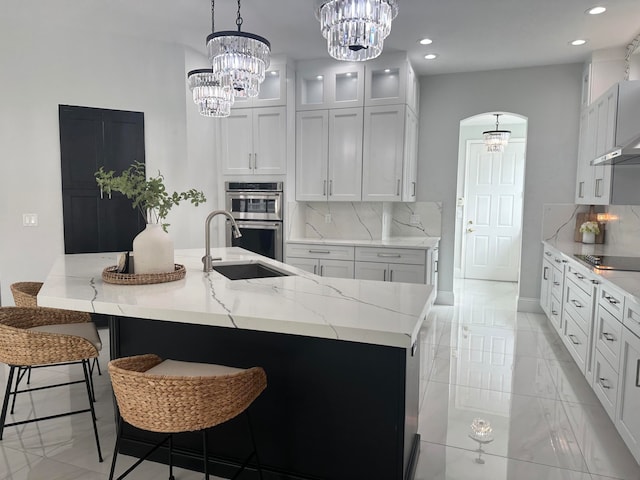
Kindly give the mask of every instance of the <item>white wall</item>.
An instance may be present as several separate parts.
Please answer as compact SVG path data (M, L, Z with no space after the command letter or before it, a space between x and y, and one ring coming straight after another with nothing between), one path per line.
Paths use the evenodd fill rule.
M582 64L573 64L508 70L428 76L421 77L420 135L419 154L419 187L418 201L443 201L442 240L440 244L439 290L446 296L452 297L454 261L454 244L456 188L460 121L477 114L492 111L505 111L528 117L528 123L523 225L523 253L521 262L520 301L539 298L539 279L543 204L548 203L573 203L578 135Z
M58 115L58 104L65 104L145 112L146 159L149 172L162 171L169 189L181 190L193 187L202 189L209 199L217 199L215 164L211 163L213 149L210 123L198 116L187 92L185 70L198 61L198 53L185 51L181 46L130 38L109 36L101 33L50 28L45 19L33 18L24 24L0 21L0 42L4 46L0 51L0 86L0 195L0 276L4 304L12 304L8 285L16 281L27 280L40 281L44 279L57 255L64 253ZM176 248L201 246L204 242L203 225L207 212L217 207L215 201L196 208L190 205L180 206L172 212L168 220ZM27 212L39 214L39 227L22 227L22 214ZM201 66L207 61L203 55Z

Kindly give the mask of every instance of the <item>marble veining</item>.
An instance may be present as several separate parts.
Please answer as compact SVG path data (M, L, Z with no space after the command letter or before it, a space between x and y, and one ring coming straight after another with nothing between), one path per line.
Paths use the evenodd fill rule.
M607 206L607 212L611 218L606 224L605 242L610 245L618 249L626 251L635 256L638 255L638 238L640 238L640 206Z
M585 205L565 204L545 204L543 208L543 218L542 239L545 241L573 241L574 237L577 213L585 213L589 211L589 207Z
M202 272L202 249L176 250L175 261L186 266L187 276L179 281L148 285L116 285L104 283L96 273L115 262L115 253L63 255L54 264L38 296L38 303L42 306L132 317L327 338L408 348L415 343L420 327L434 300L433 286L321 277L239 248L212 248L212 256L222 258L219 264L258 261L287 272L289 276L231 281L216 271Z

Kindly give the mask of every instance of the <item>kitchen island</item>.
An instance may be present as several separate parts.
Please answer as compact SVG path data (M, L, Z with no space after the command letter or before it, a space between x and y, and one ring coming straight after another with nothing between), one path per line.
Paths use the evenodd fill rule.
M251 408L260 460L272 479L367 479L403 480L412 478L419 448L417 431L419 366L419 330L433 302L434 290L428 285L389 283L320 277L238 248L212 249L212 256L222 258L216 264L258 262L289 275L232 281L216 271L202 273L202 249L176 251L176 263L186 265L186 278L175 282L137 286L105 284L100 276L103 268L115 264L115 254L86 254L61 256L54 265L38 296L39 305L112 315L109 323L111 358L153 352L165 358L225 364L240 367L262 366L267 373L268 387ZM237 418L211 431L211 454L215 464L214 474L229 476L229 466L238 463L250 449L244 419ZM200 435L184 435L177 443L180 465L196 469L199 463L190 456L199 452ZM126 429L122 451L138 456L155 437L131 427Z

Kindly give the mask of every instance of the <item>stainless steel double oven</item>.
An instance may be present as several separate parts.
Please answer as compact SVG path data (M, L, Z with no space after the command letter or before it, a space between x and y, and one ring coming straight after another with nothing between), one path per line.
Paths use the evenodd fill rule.
M231 223L227 220L226 231L226 246L237 246L282 262L283 252L283 182L226 182L226 208L234 218L242 234L241 238L233 238L231 231Z

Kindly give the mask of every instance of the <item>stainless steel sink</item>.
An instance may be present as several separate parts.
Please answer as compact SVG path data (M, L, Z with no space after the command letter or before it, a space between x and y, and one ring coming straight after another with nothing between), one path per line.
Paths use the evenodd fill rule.
M291 274L259 262L242 262L244 263L222 264L212 264L212 269L223 275L231 280L236 280L262 278L288 276Z

